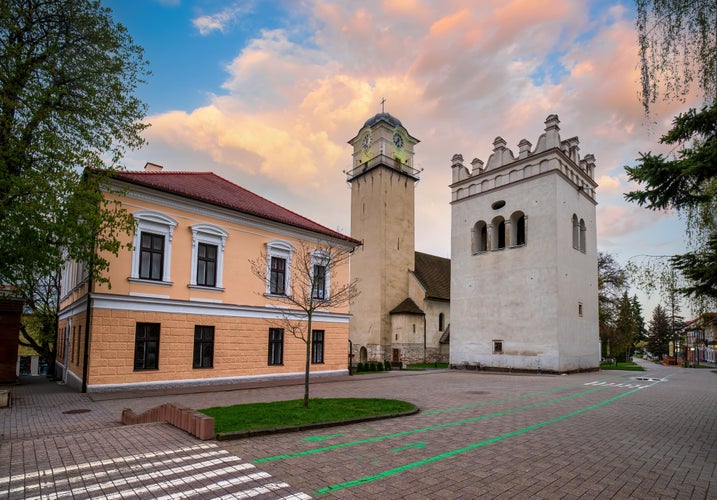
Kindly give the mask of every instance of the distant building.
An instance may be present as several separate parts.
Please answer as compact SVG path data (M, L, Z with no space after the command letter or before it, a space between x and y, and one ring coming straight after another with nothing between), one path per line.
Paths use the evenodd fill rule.
M448 360L448 332L450 320L450 260L415 251L415 186L420 178L420 172L414 166L414 146L420 141L411 136L399 120L388 113L382 112L367 120L349 144L353 145L352 167L346 174L351 187L351 236L363 243L351 257L351 276L359 280L360 294L351 307L350 335L355 361L388 361L396 363Z
M707 362L710 363L717 363L717 313L704 313L697 318L687 323L685 328L686 334L686 341L687 361L691 363Z
M288 291L292 282L292 256L301 243L354 249L359 242L310 220L209 172L167 172L149 163L143 172L117 172L105 197L120 201L136 220L136 232L128 237L133 249L122 249L117 257L108 254L110 285L89 282L82 263L68 262L63 273L57 344L57 372L71 387L93 391L163 387L304 376L305 344L283 329L281 320L284 315L277 298ZM349 306L315 312L312 327L311 373L318 375L348 373ZM251 273L250 261L266 255L269 279L264 284ZM348 264L336 269L337 284L349 282ZM320 292L331 294L328 281Z
M493 152L486 163L474 158L469 171L460 154L452 157L451 222L450 361L457 366L487 367L494 369L566 372L598 369L600 356L598 313L595 180L593 154L580 158L578 138L560 139L557 115L550 115L535 148L525 139L519 143L519 152L515 156L501 137L495 138Z

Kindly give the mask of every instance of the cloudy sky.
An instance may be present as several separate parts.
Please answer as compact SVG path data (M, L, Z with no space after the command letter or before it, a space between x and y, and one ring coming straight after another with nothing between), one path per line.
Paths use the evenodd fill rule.
M125 157L128 169L140 169L149 161L171 170L211 171L335 230L350 233L349 190L343 172L351 167L351 148L348 144L368 118L381 111L380 101L385 98L385 110L400 119L410 134L422 141L416 146L415 166L424 169L416 193L416 250L450 257L450 167L452 155L460 152L468 164L474 157L487 161L495 136L502 136L514 152L523 137L535 145L549 113L559 115L562 138L579 136L581 155L593 153L597 162L598 246L623 262L642 254L672 254L684 250L682 223L671 213L653 213L623 201L623 193L631 189L622 167L633 164L641 151L660 151L657 141L684 104L659 104L648 125L637 96L639 80L633 2L629 0L340 0L102 0L144 49L153 74L138 94L149 106L148 146Z

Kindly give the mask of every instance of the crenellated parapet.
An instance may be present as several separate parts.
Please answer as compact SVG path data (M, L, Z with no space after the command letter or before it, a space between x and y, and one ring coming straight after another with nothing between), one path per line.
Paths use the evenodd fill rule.
M531 150L532 144L524 138L518 144L518 152L516 156L502 137L496 137L493 143L493 150L486 163L477 158L472 160L470 169L464 165L464 160L462 154L455 154L452 158L452 202L533 177L557 172L575 185L576 189L594 200L597 184L594 179L595 161L594 155L588 154L581 159L578 136L563 140L560 137L559 119L557 115L551 114L546 118L544 132L539 136L535 149Z

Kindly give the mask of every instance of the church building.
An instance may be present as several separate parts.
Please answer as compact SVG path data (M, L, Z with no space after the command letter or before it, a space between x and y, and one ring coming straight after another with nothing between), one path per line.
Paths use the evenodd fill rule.
M487 164L475 158L468 170L461 155L455 155L452 162L451 207L451 315L450 362L458 367L559 372L569 372L598 369L600 356L598 325L597 254L596 236L595 159L591 153L580 158L578 137L561 140L558 117L550 114L534 149L529 141L522 139L516 157L502 138L497 137Z
M390 361L394 364L441 361L448 362L448 335L450 311L450 260L415 251L415 187L420 178L420 171L414 167L414 146L420 141L409 134L399 120L388 113L382 112L367 120L356 136L348 142L354 147L352 169L347 172L347 181L351 187L351 236L363 243L354 252L351 259L351 279L358 278L359 295L351 306L350 337L355 362Z

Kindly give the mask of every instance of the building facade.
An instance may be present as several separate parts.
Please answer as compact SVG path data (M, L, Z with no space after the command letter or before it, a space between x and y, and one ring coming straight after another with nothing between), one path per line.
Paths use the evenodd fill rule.
M330 289L349 282L348 263L330 271L322 267L322 253L327 247L351 251L359 244L356 240L331 230L208 172L164 172L159 166L148 164L143 172L118 172L105 196L118 201L135 218L136 231L125 239L132 249L122 249L117 257L108 254L110 285L90 282L81 264L68 261L63 276L56 370L71 387L91 391L206 384L304 376L305 344L284 328L287 315L306 321L299 311L288 310L279 299L290 292L299 272L293 264L300 249L312 248L317 258L312 272L321 273L323 283L310 293L330 294ZM311 374L319 375L348 373L348 305L317 310L313 315ZM266 280L258 279L251 269L257 258L266 264Z
M600 356L598 320L597 262L594 156L580 157L578 137L560 139L558 116L550 115L535 148L525 139L520 142L518 155L514 155L501 137L495 138L493 152L486 163L474 158L469 171L459 154L452 160L451 243L450 362L457 366L479 366L493 369L565 372L598 369Z
M439 342L449 325L450 260L415 252L415 188L420 179L420 172L414 167L414 147L419 141L409 133L399 120L388 113L382 112L367 120L349 144L353 147L352 167L347 173L347 180L351 187L351 236L363 243L351 257L351 276L358 279L360 293L352 305L350 335L356 361L390 361L396 364L439 359L447 360L447 345Z

